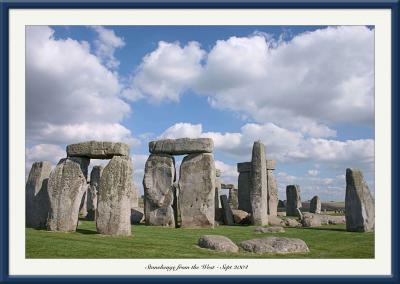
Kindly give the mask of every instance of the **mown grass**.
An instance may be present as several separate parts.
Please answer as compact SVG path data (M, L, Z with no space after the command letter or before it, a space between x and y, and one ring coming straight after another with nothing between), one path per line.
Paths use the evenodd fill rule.
M328 225L315 228L286 228L286 233L264 234L254 233L254 226L220 226L213 229L180 229L156 227L140 225L132 226L132 237L114 237L97 234L94 222L82 221L76 233L69 233L50 232L43 230L26 229L26 258L144 258L374 258L374 233L359 233L345 232L345 225ZM197 241L200 236L205 234L216 234L226 236L236 243L253 238L260 238L266 236L277 236L297 238L304 240L310 249L310 253L304 254L289 254L285 255L255 254L240 251L236 254L215 252L197 247Z

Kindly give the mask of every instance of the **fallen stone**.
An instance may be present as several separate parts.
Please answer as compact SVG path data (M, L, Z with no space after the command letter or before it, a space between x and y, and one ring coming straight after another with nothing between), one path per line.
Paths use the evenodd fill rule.
M278 226L285 225L285 222L280 218L276 216L270 216L269 214L268 219L268 224L274 226Z
M26 218L26 226L33 228L46 228L47 219L50 209L50 205L48 191L48 182L52 167L51 163L46 161L41 162L33 162L26 184L25 195L26 197L25 202L26 210L25 214Z
M296 220L288 218L285 221L285 226L290 227L300 227L302 226L301 223Z
M175 180L175 161L172 156L164 154L151 154L146 162L145 167L144 179L143 180L144 193L145 215L146 225L162 226L171 227L175 227L175 223L174 212L172 208L174 200L173 184Z
M241 210L232 210L233 218L234 219L234 223L239 224L248 224L250 221L250 217L248 212Z
M267 185L267 175L265 153L265 146L261 142L257 141L253 145L252 155L251 180L250 197L252 220L252 224L260 226L264 225L268 225L268 215Z
M278 233L285 232L284 228L282 227L277 226L274 226L270 227L259 227L255 228L255 232L260 233Z
M346 171L346 189L345 206L346 228L347 231L360 232L369 232L374 230L375 222L375 212L374 201L361 171L356 169L352 169L348 168Z
M296 253L305 253L309 252L309 249L304 241L300 239L279 237L267 237L265 238L255 239L244 241L240 243L240 247L249 252L258 253L273 253L277 254Z
M281 217L285 217L286 216L286 212L277 212L277 216Z
M106 166L103 171L100 181L100 188L98 196L98 203L96 223L97 231L102 234L109 235L118 235L127 236L131 235L131 211L130 194L133 170L130 158L125 156L114 156Z
M151 141L149 144L149 152L152 154L161 154L178 155L191 154L208 153L212 153L214 146L212 138L199 138L195 139L187 138L181 138L179 139L167 139L155 141Z
M310 213L314 213L319 214L321 213L321 201L319 197L320 196L315 196L311 199L310 204Z
M302 205L300 197L300 186L298 185L288 185L286 188L286 195L287 199L286 206L286 212L287 216L298 216L298 212L297 209L302 207Z
M78 224L79 210L83 195L87 188L87 184L86 179L81 169L80 164L72 159L67 158L65 159L61 159L49 176L48 189L50 204L50 211L47 225L47 229L51 231L72 232L76 231L77 225Z
M99 189L101 175L103 170L102 166L97 165L93 167L90 176L90 184L88 188L87 195L87 212L86 219L92 221L96 220L97 202L97 197Z
M321 220L321 224L323 225L327 225L332 224L332 225L339 224L346 224L346 220L345 216L341 216L327 215L321 215L323 214L319 215L319 216Z
M222 208L224 224L227 225L233 225L234 223L233 214L231 209L228 203L228 200L226 195L221 195L220 197Z
M91 141L86 142L78 143L68 145L66 150L68 157L86 157L94 159L110 159L115 156L129 156L129 148L128 144L117 142L92 141Z
M204 235L199 238L198 243L199 247L205 248L218 251L221 252L230 252L235 253L239 251L239 249L237 245L233 243L230 239L224 236L216 235Z
M179 206L181 217L181 227L214 227L214 218L215 210L214 206L215 190L215 166L214 159L212 154L205 153L203 154L192 154L184 157L180 168L179 191Z
M321 220L319 216L312 213L307 213L309 214L304 214L302 219L301 220L302 226L305 227L316 227L321 226Z

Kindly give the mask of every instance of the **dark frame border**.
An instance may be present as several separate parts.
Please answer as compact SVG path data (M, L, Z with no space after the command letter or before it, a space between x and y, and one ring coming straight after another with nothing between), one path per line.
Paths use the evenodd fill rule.
M400 201L398 188L399 184L398 166L399 160L399 113L399 57L399 0L328 0L252 0L248 3L243 0L218 0L218 2L196 0L189 2L191 0L151 0L147 2L143 0L118 0L114 2L104 2L108 0L84 0L83 2L63 0L59 2L52 2L44 0L0 0L0 128L0 268L0 282L87 282L156 282L160 281L165 282L237 282L251 281L256 282L278 282L282 283L299 282L317 283L321 282L332 283L346 282L369 283L383 282L394 283L400 283L399 264L399 207ZM9 19L8 14L10 9L40 9L121 9L125 8L148 9L258 9L266 8L275 9L390 9L392 14L391 23L391 50L392 74L391 101L392 161L391 167L392 175L391 185L392 193L392 277L368 276L303 276L266 276L260 277L234 276L203 276L182 277L176 276L136 276L122 277L114 276L110 277L86 276L82 277L68 276L49 277L45 276L9 276L9 259L8 216L9 208L8 204L9 192L9 90L8 77L9 59Z

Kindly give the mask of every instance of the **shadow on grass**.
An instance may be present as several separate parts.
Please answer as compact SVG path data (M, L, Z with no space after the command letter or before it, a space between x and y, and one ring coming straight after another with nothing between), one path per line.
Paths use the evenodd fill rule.
M76 231L76 233L85 234L89 234L87 235L92 234L98 234L98 232L96 231L84 229L77 228Z

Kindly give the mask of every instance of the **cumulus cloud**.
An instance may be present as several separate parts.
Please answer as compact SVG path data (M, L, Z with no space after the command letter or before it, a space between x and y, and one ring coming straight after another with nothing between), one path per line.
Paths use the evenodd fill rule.
M113 30L106 28L102 26L93 26L92 28L97 34L98 38L94 42L95 47L96 51L96 54L108 68L113 69L117 68L119 66L120 62L115 58L114 54L116 49L124 46L125 44L123 38L117 36Z
M374 113L374 30L363 26L340 26L325 28L310 32L302 33L288 40L281 38L277 40L259 33L255 33L247 37L232 37L226 40L218 40L207 54L200 48L199 44L192 42L182 48L178 43L160 42L158 48L144 58L134 77L132 87L126 91L126 96L134 99L143 98L158 102L163 100L178 101L181 95L190 88L203 95L207 95L210 103L213 107L237 111L259 123L271 122L281 127L298 131L305 135L316 138L336 137L337 133L331 126L337 123L348 123L373 125Z
M341 170L347 167L358 167L370 173L373 171L374 161L374 140L370 139L364 139L340 141L338 140L308 137L299 131L294 131L283 128L271 123L260 124L252 123L245 124L241 128L241 132L234 133L202 132L202 124L177 123L168 128L161 134L159 138L179 138L186 137L195 138L206 137L213 138L214 142L215 150L229 155L239 162L248 161L251 159L251 151L254 141L261 140L266 146L266 152L268 157L282 163L310 162L315 163L329 164L334 169Z
M190 42L182 48L178 42L171 43L160 41L158 44L158 48L144 57L141 64L137 69L132 80L131 86L125 89L123 93L125 97L134 101L141 98L147 98L150 102L159 103L164 100L178 102L181 94L186 90L192 86L194 81L198 79L202 70L201 61L206 53L200 47L199 43L195 42Z
M57 164L60 159L66 156L66 151L58 145L50 144L38 144L34 146L25 149L25 155L26 159L25 168L25 174L27 178L32 164L37 161L48 161L55 165Z
M57 40L54 36L54 30L46 26L28 26L26 30L26 122L27 144L31 147L42 144L52 144L62 148L68 143L73 143L95 139L102 140L123 141L135 146L139 142L133 137L131 131L120 123L130 112L130 106L120 97L121 85L117 74L109 70L98 56L90 52L90 45L86 42L80 42L69 38ZM37 156L38 161L46 157ZM109 33L101 28L101 32ZM102 40L107 40L104 34Z
M314 169L309 170L307 171L308 175L314 177L318 175L319 173L319 171Z

